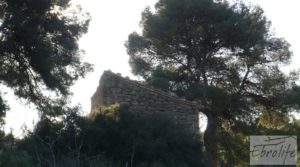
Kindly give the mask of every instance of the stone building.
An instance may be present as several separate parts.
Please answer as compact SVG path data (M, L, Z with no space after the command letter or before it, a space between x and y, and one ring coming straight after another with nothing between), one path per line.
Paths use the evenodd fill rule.
M174 117L175 121L180 124L198 132L199 132L199 112L203 107L196 103L182 99L173 94L157 89L151 87L137 81L134 81L123 77L110 71L105 71L102 76L99 83L97 90L94 94L91 99L91 108L93 109L102 106L109 106L116 103L123 104L121 103L126 103L130 105L130 110L136 112L163 112L170 115L170 116Z

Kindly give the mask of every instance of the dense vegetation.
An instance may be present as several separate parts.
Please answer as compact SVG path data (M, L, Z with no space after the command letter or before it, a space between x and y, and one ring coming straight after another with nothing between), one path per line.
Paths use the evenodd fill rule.
M161 114L155 114L143 115L130 112L130 108L124 105L114 105L108 108L102 108L95 110L87 117L80 117L75 110L61 120L57 121L46 119L40 121L37 125L33 132L28 133L22 140L16 140L9 134L1 144L4 148L0 153L0 166L10 167L17 166L28 166L32 167L36 166L63 167L77 167L81 166L85 167L122 167L126 166L135 167L189 167L204 166L204 160L202 150L202 145L200 141L200 136L174 123L172 119L165 115Z
M11 89L18 98L24 99L28 102L34 104L40 112L40 115L49 115L54 116L63 113L63 107L67 100L68 96L71 93L69 89L79 77L84 77L86 73L92 69L91 65L82 61L83 54L78 45L78 39L87 31L90 19L88 14L81 12L79 8L75 8L71 5L70 0L0 0L0 86L5 86ZM5 111L9 109L5 101L2 97L2 90L0 90L0 124L1 118L5 116Z
M290 63L292 55L289 44L284 38L277 38L271 30L271 22L265 17L263 9L258 6L249 6L240 1L235 3L219 0L158 0L154 12L147 8L143 11L140 24L142 28L142 34L134 32L130 34L126 43L127 51L130 56L130 63L133 73L145 79L149 84L175 93L179 96L201 103L205 108L202 112L207 116L208 122L204 137L204 143L212 166L217 167L220 159L219 153L224 151L231 155L231 150L223 149L229 145L222 145L222 134L227 133L228 136L232 130L249 135L243 127L252 126L260 115L268 115L271 121L281 117L288 117L289 113L299 110L299 86L297 82L299 78L299 72L284 73L281 69Z
M170 116L162 114L155 114L143 115L130 111L130 107L116 104L106 108L100 108L95 110L85 117L79 115L78 109L74 109L59 120L54 120L46 119L39 121L33 132L28 131L23 139L16 139L10 134L1 138L0 145L1 149L0 154L0 167L42 167L46 166L53 167L122 167L126 166L135 167L190 167L207 166L205 152L203 152L202 136L196 135L192 132L174 123ZM218 133L223 139L219 141L222 147L219 151L220 158L219 161L222 167L231 167L235 166L240 167L248 166L249 162L249 140L248 135L293 135L300 136L300 120L287 121L283 124L266 124L262 122L263 118L258 118L255 124L245 126L241 124L241 128L245 128L248 134L241 133L239 129L232 129Z

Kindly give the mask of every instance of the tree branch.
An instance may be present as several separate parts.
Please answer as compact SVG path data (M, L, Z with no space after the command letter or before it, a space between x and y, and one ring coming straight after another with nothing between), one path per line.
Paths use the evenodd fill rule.
M246 72L244 76L242 81L241 82L239 87L238 94L240 95L242 91L244 88L244 86L250 72L250 67L246 64L247 71Z

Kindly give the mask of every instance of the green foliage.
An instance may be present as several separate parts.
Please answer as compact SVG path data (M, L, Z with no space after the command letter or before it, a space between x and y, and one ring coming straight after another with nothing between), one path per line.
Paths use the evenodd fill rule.
M65 96L69 94L69 88L79 77L83 77L87 72L91 70L91 65L81 61L81 57L82 53L79 49L77 41L82 35L87 32L87 28L89 23L89 16L81 12L79 7L75 10L71 11L70 0L0 0L0 50L1 54L0 59L0 83L12 89L17 96L35 104L40 110L52 114L53 108L57 108L61 106L62 100L51 98L45 94L46 90L56 93L56 95ZM3 112L2 98L0 101L0 112Z
M102 139L103 143L97 143L87 142L92 144L91 147L99 147L99 150L106 150L108 156L119 160L125 164L127 162L137 164L151 164L159 162L161 164L167 166L199 166L202 160L201 153L201 144L198 136L193 136L193 133L173 123L172 119L166 115L162 114L151 114L147 115L146 113L140 114L130 112L130 108L116 105L106 109L100 109L91 114L92 123L91 127L99 127L99 129L89 129L93 131L87 131L83 137L93 134L97 134L100 136L94 136L93 140L98 141Z
M146 8L142 15L141 23L143 30L142 35L135 33L130 34L126 43L127 51L130 56L130 61L134 74L144 77L149 84L173 91L191 100L200 100L206 106L223 118L230 119L244 119L257 111L254 107L259 107L274 110L287 110L287 105L292 103L285 101L292 84L299 78L295 75L286 75L279 70L279 65L288 64L292 55L289 49L289 45L284 39L276 38L270 30L270 23L265 17L262 9L257 6L247 6L241 3L231 5L226 2L207 0L192 1L188 0L166 0L157 2L155 13Z
M78 115L78 107L72 110L59 121L45 118L36 125L34 132L30 133L22 140L18 142L18 151L22 151L29 155L31 162L35 166L101 166L105 167L110 166L115 167L128 165L134 167L159 167L172 166L176 167L195 166L205 166L202 150L202 144L199 136L184 128L174 123L170 116L162 114L140 114L131 112L127 105L116 105L106 108L100 108L95 110L87 117L82 117Z
M163 90L168 90L171 86L169 82L169 79L168 78L172 76L169 76L173 74L169 74L167 70L162 68L163 67L157 67L153 72L151 75L153 76L150 78L148 78L147 83L155 87L159 88Z
M4 119L3 119L5 116L5 111L8 110L8 107L5 103L1 96L1 93L0 96L0 127L1 129L4 124Z
M249 135L288 135L299 136L300 128L300 120L292 120L290 119L282 125L280 120L278 123L267 122L267 124L262 124L261 119L265 118L260 117L250 124L249 123L241 122L236 123L236 125L232 126L227 122L223 122L222 128L219 134L220 139L219 142L220 142L219 155L222 166L227 167L231 167L233 166L238 167L249 166L249 154L250 150L249 144L250 140ZM282 120L286 120L287 116L283 116ZM298 146L298 153L299 155L300 149ZM300 141L297 137L297 143ZM278 117L273 119L279 119ZM298 160L300 158L298 155Z
M265 111L260 115L258 125L268 128L277 129L281 129L287 125L289 123L290 119L288 115L283 113L274 112L270 111Z
M271 24L264 15L264 11L258 6L249 6L240 1L231 4L226 1L202 0L159 0L155 7L154 12L147 8L143 12L140 24L142 28L142 35L135 32L130 34L126 43L127 51L130 57L130 63L133 73L142 77L151 85L172 91L187 99L201 102L205 107L203 111L208 119L208 124L204 139L208 145L213 139L220 139L223 134L222 125L225 122L232 126L239 128L240 123L245 128L254 124L258 116L262 117L260 123L272 127L267 125L264 113L268 112L277 117L299 109L299 91L297 83L299 76L297 72L293 72L288 75L282 72L279 68L290 63L292 55L288 42L284 39L275 37L274 33L270 30ZM216 145L215 141L206 147L207 154L214 157L212 162L217 161L216 148L209 148ZM287 123L285 119L275 119L271 124L278 123L278 127ZM235 138L234 134L226 133L230 135Z
M16 144L15 144L17 141L13 136L12 134L9 134L3 138L2 139L0 142L0 167L32 167L31 158L27 153L26 151L20 151L16 149ZM1 136L0 138L1 140Z

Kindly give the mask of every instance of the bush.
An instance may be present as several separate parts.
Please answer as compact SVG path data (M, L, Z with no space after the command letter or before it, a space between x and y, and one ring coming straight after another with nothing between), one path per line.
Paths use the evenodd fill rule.
M142 114L139 112L132 113L127 105L112 105L112 107L95 109L88 117L82 117L78 115L77 110L71 112L67 115L61 121L46 119L41 120L36 126L34 131L24 138L18 145L18 149L27 153L35 166L42 166L61 167L65 166L72 167L86 166L91 167L125 167L123 166L133 167L196 167L204 165L202 156L202 144L199 137L187 129L175 124L170 116L163 114Z
M30 167L32 166L31 161L32 161L30 156L28 155L26 151L18 150L16 148L16 143L15 145L16 140L11 133L3 137L0 143L0 167Z
M82 131L84 139L81 140L93 140L86 143L92 144L88 148L97 147L97 151L102 151L111 158L120 160L123 164L127 163L140 164L155 164L159 163L166 166L198 166L202 164L202 156L201 152L202 146L199 136L195 136L195 133L174 123L171 117L165 114L145 114L131 112L129 107L125 105L122 106L114 105L108 108L101 108L92 112L90 116L89 127L86 131Z

